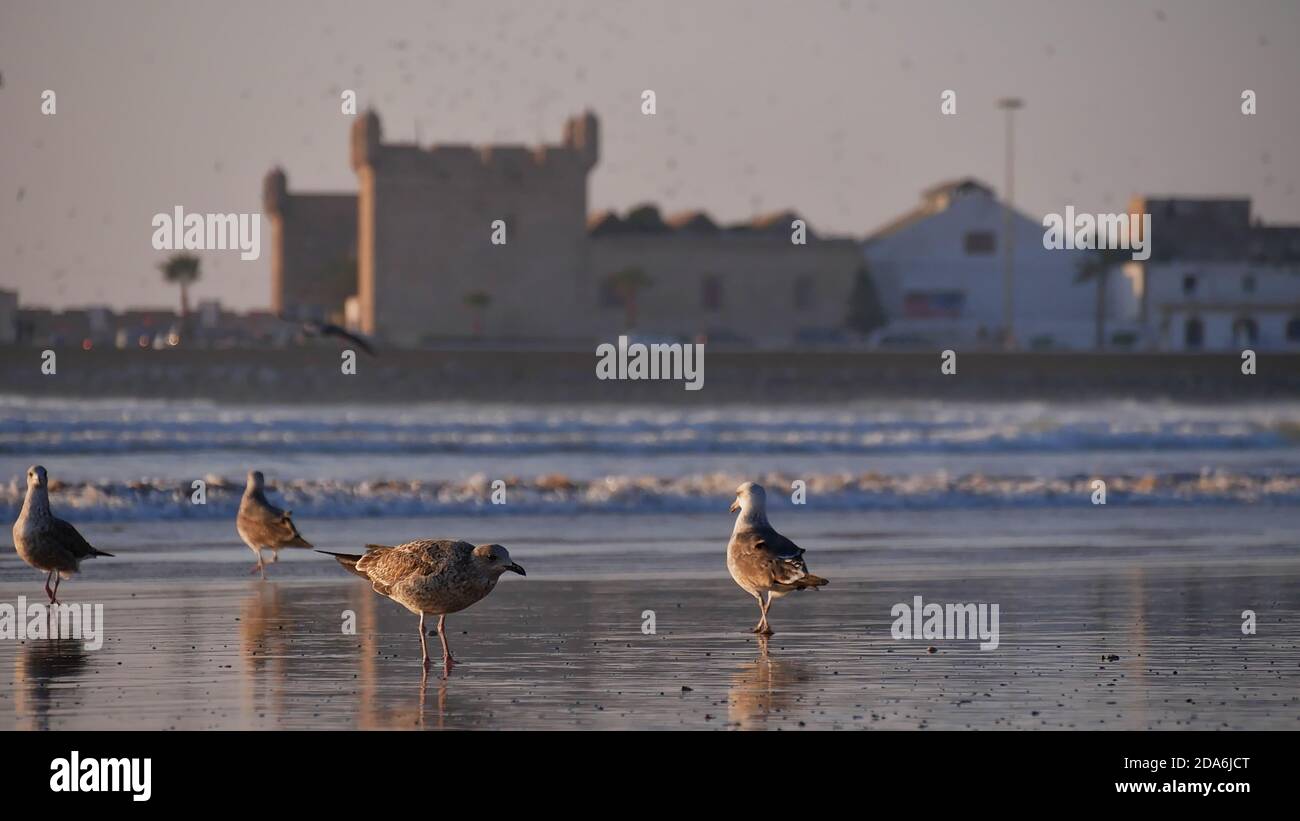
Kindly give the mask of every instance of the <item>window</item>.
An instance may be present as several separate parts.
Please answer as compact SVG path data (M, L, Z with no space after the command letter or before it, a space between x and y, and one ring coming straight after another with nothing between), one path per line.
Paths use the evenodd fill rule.
M1190 296L1195 294L1197 286L1197 277L1193 275L1188 275L1183 278L1182 288L1184 296Z
M1245 274L1242 279L1242 290L1246 293L1254 293L1256 289L1256 280L1254 274Z
M1256 322L1251 318L1247 317L1237 318L1233 325L1233 337L1235 345L1243 345L1247 346L1256 344L1258 341L1258 327Z
M1185 324L1184 343L1184 347L1188 349L1199 349L1203 345L1204 335L1204 327L1202 321L1198 318L1193 317L1187 320Z
M708 275L702 280L701 301L702 307L705 311L714 312L721 310L723 299L723 291L721 279L718 275Z
M794 284L794 304L797 310L807 310L813 307L815 302L815 284L812 276L808 275L801 275L796 280Z
M1300 316L1295 316L1290 319L1286 326L1286 338L1288 342L1300 342Z
M993 254L996 249L996 238L994 233L989 231L976 231L966 233L964 240L965 253L969 255L984 255Z

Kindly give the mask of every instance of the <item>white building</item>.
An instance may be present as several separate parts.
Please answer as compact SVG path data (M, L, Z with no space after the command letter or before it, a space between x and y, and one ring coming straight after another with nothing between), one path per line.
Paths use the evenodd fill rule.
M881 335L944 347L963 344L998 344L1004 321L1004 208L988 186L969 178L938 185L923 192L921 205L867 237L862 250L891 323ZM1096 340L1097 286L1093 281L1078 281L1082 252L1045 249L1043 221L1012 211L1014 338L1020 349L1091 348ZM1135 336L1136 298L1129 279L1117 273L1109 278L1105 302L1107 338L1116 341Z
M1144 321L1152 347L1168 351L1300 349L1300 226L1267 226L1251 222L1249 199L1135 198L1130 211L1151 214L1151 258L1144 263L1130 263L1136 270L1135 284L1139 299L1139 318Z

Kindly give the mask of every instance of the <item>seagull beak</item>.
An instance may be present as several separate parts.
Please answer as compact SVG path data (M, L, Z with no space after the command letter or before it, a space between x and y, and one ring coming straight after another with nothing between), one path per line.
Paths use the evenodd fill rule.
M738 512L740 508L739 504L737 500L733 500L729 508L729 513L734 513Z
M514 572L522 576L526 576L526 572L521 566L516 563L511 563L506 569Z

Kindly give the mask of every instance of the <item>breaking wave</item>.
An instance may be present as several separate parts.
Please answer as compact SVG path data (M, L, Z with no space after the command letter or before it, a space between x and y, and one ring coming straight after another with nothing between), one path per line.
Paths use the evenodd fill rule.
M271 486L271 500L302 517L333 518L406 517L487 514L663 513L716 512L725 508L739 483L756 478L768 488L773 507L790 505L789 493L797 479L805 483L809 509L838 510L954 509L978 507L1089 506L1096 477L1105 479L1108 505L1300 504L1300 473L1252 474L1209 470L1195 474L1042 477L936 473L900 475L850 474L741 476L727 473L697 474L679 478L621 475L582 480L554 474L504 479L507 504L492 505L493 481L484 475L449 481L373 481L350 483L331 480L303 480ZM54 509L77 521L131 521L234 517L243 488L242 480L206 476L206 504L191 503L192 485L168 481L50 483ZM0 486L0 508L12 521L21 506L24 490L16 480Z

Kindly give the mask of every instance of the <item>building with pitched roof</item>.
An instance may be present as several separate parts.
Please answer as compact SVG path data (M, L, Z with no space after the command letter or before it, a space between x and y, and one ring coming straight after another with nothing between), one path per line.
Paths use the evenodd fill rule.
M1005 209L990 186L970 177L941 183L923 191L919 204L867 236L862 251L891 321L881 336L942 348L999 344L1003 325L1004 225ZM1081 253L1045 249L1043 223L1013 210L1014 310L1013 336L1021 349L1080 349L1094 346L1098 285L1080 279ZM1110 335L1132 334L1132 291L1122 277L1109 277L1103 294Z

